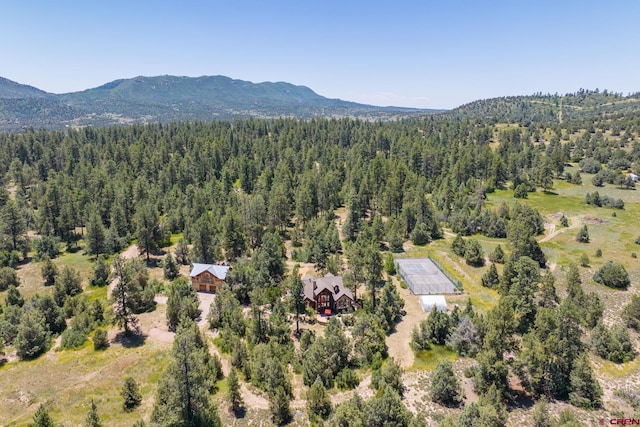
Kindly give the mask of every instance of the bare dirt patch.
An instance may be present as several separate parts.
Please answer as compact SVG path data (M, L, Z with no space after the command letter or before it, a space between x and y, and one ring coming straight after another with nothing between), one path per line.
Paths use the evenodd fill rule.
M601 225L608 224L608 221L604 219L595 217L585 216L582 219L582 220L584 224L593 225Z

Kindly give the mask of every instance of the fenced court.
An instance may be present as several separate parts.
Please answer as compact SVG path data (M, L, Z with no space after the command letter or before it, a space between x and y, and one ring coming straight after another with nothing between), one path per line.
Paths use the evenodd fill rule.
M413 294L418 295L441 294L451 294L459 292L453 281L429 258L404 258L395 260L396 268L398 272Z

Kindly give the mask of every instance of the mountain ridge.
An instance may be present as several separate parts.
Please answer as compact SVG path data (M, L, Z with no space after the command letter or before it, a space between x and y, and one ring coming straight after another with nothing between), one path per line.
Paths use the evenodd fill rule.
M160 76L138 76L126 79L117 79L99 86L81 91L58 94L50 93L0 77L0 131L15 131L30 127L61 128L72 126L97 126L120 124L193 120L207 121L216 119L297 117L304 119L316 117L354 117L366 119L387 120L436 112L443 110L396 107L381 107L323 97L307 87L284 82L269 82L255 83L223 76L207 76L193 77L164 75Z

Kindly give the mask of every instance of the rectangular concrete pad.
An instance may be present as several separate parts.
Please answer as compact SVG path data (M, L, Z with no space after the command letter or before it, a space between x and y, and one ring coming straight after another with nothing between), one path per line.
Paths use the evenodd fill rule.
M413 294L420 295L456 293L456 288L452 281L428 258L418 258L414 259L396 259L395 262L399 273Z

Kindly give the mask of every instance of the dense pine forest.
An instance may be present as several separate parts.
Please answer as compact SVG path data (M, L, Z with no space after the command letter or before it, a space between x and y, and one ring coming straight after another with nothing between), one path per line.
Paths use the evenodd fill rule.
M0 134L0 345L4 353L0 376L5 378L6 401L16 403L0 421L7 424L64 425L244 425L260 419L279 425L392 426L569 426L590 425L599 419L640 417L640 371L637 358L640 324L639 266L635 252L640 240L636 218L640 211L634 176L640 174L640 115L637 97L585 90L568 96L538 96L479 101L445 114L385 123L352 119L291 119L169 123ZM395 271L393 257L432 256L460 283L449 312L422 313L402 346L414 364L403 364L389 342L412 317L415 300ZM341 276L357 300L355 312L334 316L322 326L304 305L302 271L319 277L327 273ZM111 383L73 382L65 398L19 389L19 377L45 363L72 363L85 377L100 368L122 370ZM188 281L189 264L225 262L233 267L203 317L198 296ZM145 323L153 317L172 339L155 342ZM137 376L127 373L135 359ZM135 244L134 256L123 255Z

